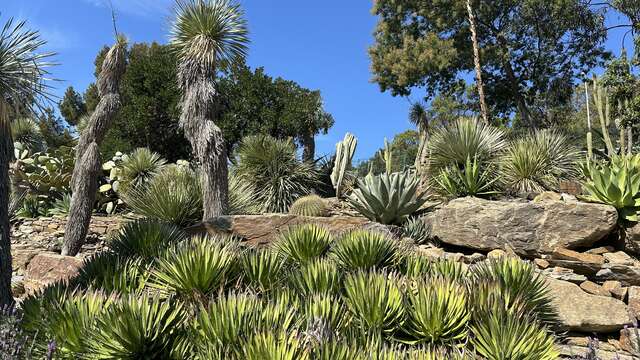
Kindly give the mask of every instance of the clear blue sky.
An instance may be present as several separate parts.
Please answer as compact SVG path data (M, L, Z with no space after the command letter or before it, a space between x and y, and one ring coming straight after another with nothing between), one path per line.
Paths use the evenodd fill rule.
M321 90L327 110L335 116L336 124L327 136L320 136L317 140L318 154L332 153L335 145L348 130L360 139L356 159L366 159L382 146L384 137L392 138L396 134L412 127L407 118L409 104L406 99L393 97L387 93L381 93L377 85L370 82L370 64L367 51L373 40L372 33L377 19L370 14L371 0L330 0L318 1L284 0L242 0L242 4L246 12L251 33L251 41L248 62L251 67L263 66L270 75L293 80L308 88ZM57 61L61 64L53 70L53 76L63 81L56 84L56 94L61 95L69 84L81 92L93 79L93 61L97 52L102 46L113 42L113 33L108 0L2 0L0 7L3 20L10 16L27 20L30 26L41 31L43 38L49 41L49 48L58 53ZM125 33L131 42L167 41L172 0L112 0L117 12L119 31ZM617 52L620 48L622 31L611 33L608 47Z

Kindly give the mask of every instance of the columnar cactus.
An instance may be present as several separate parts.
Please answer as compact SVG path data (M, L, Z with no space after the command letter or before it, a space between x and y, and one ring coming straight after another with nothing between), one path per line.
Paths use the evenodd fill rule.
M351 133L347 133L342 141L338 142L336 145L336 153L334 167L331 176L331 180L336 192L336 196L340 199L343 195L344 186L345 180L345 176L352 166L352 161L357 144L357 140Z

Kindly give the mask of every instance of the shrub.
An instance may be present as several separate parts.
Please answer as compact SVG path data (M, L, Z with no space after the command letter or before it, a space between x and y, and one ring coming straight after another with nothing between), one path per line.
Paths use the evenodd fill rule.
M397 284L398 280L396 274L380 273L373 272L369 273L360 271L346 277L344 284L345 288L346 302L355 320L364 331L370 331L374 334L385 334L389 335L395 332L398 327L402 326L404 319L404 301L402 293Z
M460 118L455 122L448 126L436 129L429 140L428 146L428 150L430 154L429 161L430 170L437 174L442 170L451 167L460 168L464 167L468 159L475 159L481 168L488 164L496 162L507 144L505 138L504 131L486 124L476 119Z
M368 175L362 180L358 180L357 187L348 198L350 204L364 216L371 220L384 224L390 224L401 225L406 219L417 211L427 201L419 191L419 181L414 174L407 172L390 174L386 173L378 175Z
M21 206L16 212L16 216L23 218L30 218L28 219L36 218L46 213L46 206L43 202L42 203L36 195L28 194L22 199Z
M312 163L299 161L296 157L296 150L293 142L275 139L268 136L261 135L257 136L251 136L244 139L238 150L239 163L236 169L236 174L256 191L256 197L262 205L262 212L287 212L294 201L300 197L310 194L317 184L318 175Z
M585 174L587 178L583 185L588 194L586 199L591 201L598 202L610 205L617 209L620 222L634 222L638 221L638 217L637 213L640 208L640 168L634 165L633 158L629 157L623 157L606 164L592 164L584 169Z
M196 172L184 166L168 166L157 175L151 179L147 186L141 189L133 188L123 195L123 199L134 212L152 219L162 220L182 227L191 225L202 219L203 208L202 199L202 192L200 179Z
M470 314L467 308L466 288L450 279L440 278L418 281L416 288L408 292L407 296L408 300L407 319L404 329L409 337L411 343L427 342L431 343L442 342L455 342L462 341L466 338L467 324L470 318Z
M577 165L580 158L580 152L569 141L567 137L553 130L539 130L524 136L510 143L501 162L500 176L507 188L512 191L518 193L541 192L547 190L557 191L559 180L576 179L578 175Z
M279 286L283 279L286 268L286 264L283 258L273 251L261 249L250 249L243 254L241 260L242 271L245 283L251 288L263 292L267 292Z
M132 188L140 189L147 185L152 179L156 175L166 166L166 160L161 158L160 154L153 152L146 148L138 148L129 155L123 156L121 163L119 165L119 187L118 191L123 193Z
M290 228L279 237L274 244L276 250L283 255L289 260L297 264L304 264L316 258L321 257L327 253L333 241L333 237L328 230L313 224L308 224Z
M400 258L400 250L397 242L381 233L357 230L344 234L336 243L332 251L332 253L339 265L345 269L350 270L380 268L395 266Z
M69 213L71 205L71 194L64 194L60 199L56 199L51 205L51 206L47 211L48 216L65 216Z
M143 219L129 222L123 225L117 234L112 237L109 241L109 248L119 256L130 258L141 258L147 260L152 260L168 247L185 240L186 236L181 230L174 225L154 220Z
M183 306L179 303L166 301L144 295L128 295L113 304L105 311L96 318L96 325L93 331L87 334L87 352L92 358L103 359L169 359L173 347L185 317Z
M223 289L225 285L234 279L238 272L235 249L221 239L207 238L200 238L196 237L168 249L156 262L149 281L151 286L159 290L167 297L174 295L188 302L206 302L208 297Z
M292 272L289 279L289 283L292 288L296 290L301 297L306 298L313 295L322 294L334 294L339 293L341 286L342 275L334 261L326 259L317 259L308 263L297 270Z
M329 209L327 205L324 200L320 197L316 195L310 195L299 198L290 206L289 213L294 215L316 217L324 217L328 215Z
M499 193L497 183L498 178L495 175L494 166L490 164L482 168L477 159L468 158L462 167L454 165L441 170L439 174L432 179L434 190L438 194L447 198L456 198L468 196L485 197L491 197Z

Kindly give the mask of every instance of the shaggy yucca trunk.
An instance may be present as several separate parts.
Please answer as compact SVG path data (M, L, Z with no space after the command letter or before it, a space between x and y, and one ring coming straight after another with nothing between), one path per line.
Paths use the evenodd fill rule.
M303 152L302 157L303 161L308 162L313 162L315 159L315 146L316 148L315 139L313 133L309 132L303 136L302 140L303 144Z
M476 82L478 90L481 114L483 120L485 124L489 124L489 115L484 90L484 85L482 77L482 72L480 56L480 49L477 35L476 24L476 18L473 9L471 0L467 0L466 4L467 8L474 56L474 64L476 76Z
M180 63L178 70L178 76L179 84L183 92L182 103L182 113L180 119L180 124L184 130L185 135L190 142L195 156L200 164L202 170L203 206L204 211L203 218L207 219L225 214L228 206L228 183L227 150L221 129L214 122L218 115L217 106L218 95L215 85L215 69L194 61L187 61Z
M126 43L123 39L119 38L114 46L110 49L105 58L98 80L98 88L100 99L97 107L91 116L88 125L81 134L76 151L76 160L71 183L72 197L62 250L63 255L76 255L80 250L87 234L95 199L98 183L98 176L101 169L99 146L111 124L115 118L121 106L120 96L118 92L120 80L125 70L126 60Z
M12 261L11 255L10 226L8 210L10 186L9 177L9 164L13 156L13 144L11 138L9 121L8 116L8 106L4 101L0 99L0 305L6 305L14 303L11 291Z

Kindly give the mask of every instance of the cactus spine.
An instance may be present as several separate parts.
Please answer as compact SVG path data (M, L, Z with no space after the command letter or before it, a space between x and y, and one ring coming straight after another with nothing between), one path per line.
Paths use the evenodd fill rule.
M345 176L352 166L352 161L357 144L357 140L351 133L347 133L342 141L338 142L336 145L336 153L334 167L331 176L331 180L336 192L336 196L339 198L343 197L344 184L345 180Z

